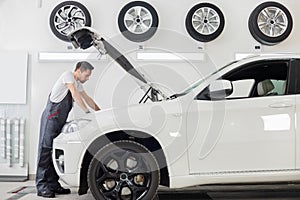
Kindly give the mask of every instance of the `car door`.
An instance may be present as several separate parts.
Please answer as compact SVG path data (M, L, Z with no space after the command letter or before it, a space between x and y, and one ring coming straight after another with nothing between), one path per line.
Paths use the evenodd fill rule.
M214 100L207 98L203 94L207 93L208 87L198 94L191 104L188 112L187 121L187 128L189 147L188 153L189 157L190 173L193 174L226 172L237 173L253 171L257 172L262 171L286 170L295 169L295 95L289 94L290 61L284 60L279 60L275 61L263 61L249 64L240 68L227 73L220 78L232 81L234 86L233 91L241 96L229 97L225 99ZM264 95L259 89L263 83L265 88L272 88L266 86L271 83L274 87ZM246 89L245 83L251 84L248 94L244 94Z
M299 127L300 125L300 84L299 78L300 76L300 59L295 59L292 64L293 66L293 72L291 73L292 75L293 81L291 82L291 86L293 89L292 93L296 95L296 127ZM295 149L296 155L295 154L296 161L296 169L299 170L300 168L300 132L299 128L297 128L296 133L296 151Z

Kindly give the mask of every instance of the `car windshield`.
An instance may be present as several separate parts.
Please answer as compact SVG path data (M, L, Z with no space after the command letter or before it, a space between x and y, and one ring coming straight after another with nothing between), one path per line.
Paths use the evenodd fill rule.
M236 61L233 61L222 67L216 71L210 74L204 78L199 80L187 88L182 92L175 95L176 96L182 96L187 94L193 90L193 89L197 87L206 80L212 76L216 74L222 70L235 63L239 61L238 60L234 60Z

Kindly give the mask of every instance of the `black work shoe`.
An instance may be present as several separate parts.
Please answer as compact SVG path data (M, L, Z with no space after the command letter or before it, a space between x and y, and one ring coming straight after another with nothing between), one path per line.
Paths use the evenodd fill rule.
M47 190L43 190L45 191L39 191L37 192L37 196L39 196L47 198L55 198L55 193L51 191Z
M71 192L71 190L70 189L66 189L62 187L59 187L53 190L53 192L57 194L70 194Z

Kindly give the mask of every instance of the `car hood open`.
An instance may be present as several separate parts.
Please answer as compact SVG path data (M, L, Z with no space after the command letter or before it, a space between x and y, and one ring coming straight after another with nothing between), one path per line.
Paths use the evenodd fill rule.
M76 48L87 49L93 46L98 50L101 55L107 54L113 59L128 73L136 79L138 83L141 87L146 93L140 102L144 102L150 99L153 101L157 101L165 99L169 99L159 88L148 81L145 76L138 72L125 56L107 41L103 38L93 29L89 27L83 27L72 32L68 35L68 39L71 41L72 45Z

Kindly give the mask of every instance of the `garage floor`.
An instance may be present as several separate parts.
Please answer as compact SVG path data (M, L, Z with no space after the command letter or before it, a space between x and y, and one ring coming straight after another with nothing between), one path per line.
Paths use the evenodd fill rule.
M205 186L190 188L183 190L170 190L166 188L160 188L158 196L159 200L227 200L240 200L244 199L251 200L291 200L300 199L300 183L298 184L283 184L261 185L225 185L209 186ZM0 182L0 199L7 200L34 200L43 199L45 198L38 197L35 192L34 181L29 181L25 182ZM57 195L55 199L74 200L94 200L91 194L89 192L87 195L79 196L77 194L77 188L71 188L73 192L69 195Z

